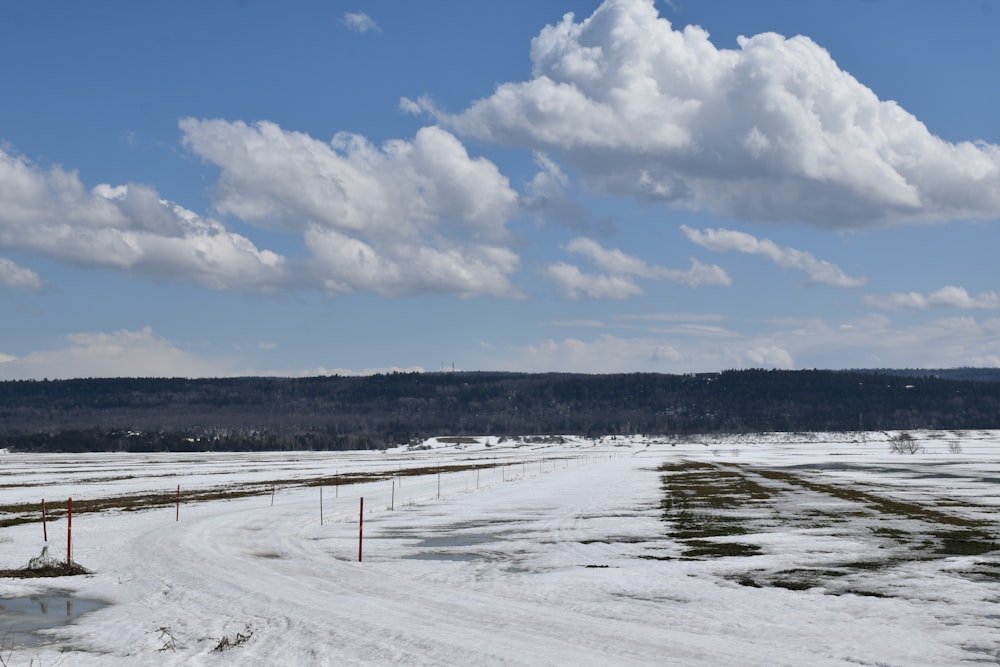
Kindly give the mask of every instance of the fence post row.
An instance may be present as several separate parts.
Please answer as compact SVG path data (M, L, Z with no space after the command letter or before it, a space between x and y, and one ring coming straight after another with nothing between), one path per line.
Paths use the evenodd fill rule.
M73 503L71 496L67 502L67 565L72 565L72 525ZM360 497L359 530L358 561L361 562L363 558L363 534L364 498ZM41 509L44 541L48 542L47 527L47 508L45 499L41 499ZM179 521L179 512L181 496L181 484L176 486L175 521ZM323 488L320 484L320 525L324 524ZM394 510L396 483L396 478L393 478L390 505L390 511ZM440 468L437 472L437 499L441 498L441 473ZM477 465L475 469L476 479L476 488L480 488L480 469ZM339 470L335 476L335 492L339 498ZM273 507L276 484L272 483L271 503ZM507 465L503 465L504 482L507 482ZM494 458L493 468L499 467L495 456ZM522 462L523 468L526 464Z

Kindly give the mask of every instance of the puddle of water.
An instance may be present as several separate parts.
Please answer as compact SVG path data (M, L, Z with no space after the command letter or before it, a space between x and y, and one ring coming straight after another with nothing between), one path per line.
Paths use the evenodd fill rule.
M428 537L420 541L416 546L417 548L430 549L468 548L499 541L498 537L494 535L465 533L467 534L453 534ZM468 561L483 560L485 555L476 553L453 551L422 551L404 556L405 559L423 560L454 561Z
M482 558L479 555L470 553L442 552L421 552L404 556L403 559L422 560L453 561L473 561Z
M69 624L84 614L108 605L102 601L75 598L68 591L50 591L45 593L24 597L0 599L0 629L4 646L37 646L45 643L47 638L38 634L39 631Z
M884 473L889 474L898 474L906 471L895 467L858 464L839 462L816 462L812 463L808 463L785 466L788 470L816 470L836 472L867 471Z
M475 546L498 541L497 537L492 535L476 534L451 534L425 538L419 542L416 546L420 548L433 548L464 547Z

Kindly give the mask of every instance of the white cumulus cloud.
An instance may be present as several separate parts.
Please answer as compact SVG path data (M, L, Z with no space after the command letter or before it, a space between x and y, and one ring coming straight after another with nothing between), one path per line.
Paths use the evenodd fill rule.
M692 258L690 269L674 269L651 264L617 249L607 249L591 239L585 238L574 238L566 247L568 252L586 257L604 274L586 274L576 266L563 262L552 263L545 269L549 280L554 283L564 296L574 299L584 296L593 299L621 299L640 295L644 292L634 279L640 278L680 283L695 287L703 285L731 285L731 279L723 268L713 265L705 265Z
M692 259L690 269L673 269L663 266L650 264L636 257L629 255L618 249L607 249L591 239L583 238L575 238L567 246L567 250L572 253L582 255L591 259L598 268L611 273L630 275L643 278L680 283L695 287L703 285L716 285L727 286L732 284L731 278L721 267L714 265L706 265Z
M287 131L270 122L248 123L190 119L181 120L184 144L205 160L219 166L222 172L215 191L215 204L220 212L235 215L255 225L301 232L311 254L313 279L333 294L365 290L391 295L428 291L469 296L484 295L519 296L508 276L518 267L519 257L506 246L511 240L506 225L518 212L518 196L492 161L472 157L452 134L434 126L420 129L412 141L394 140L377 147L359 135L340 133L327 143L302 133Z
M381 29L375 20L367 14L363 12L345 12L341 20L342 23L351 30L360 33L365 33L370 31L381 32Z
M372 291L391 296L422 292L449 294L464 297L487 295L512 297L520 296L507 277L518 267L519 257L507 248L472 244L462 246L440 241L440 247L389 243L378 248L333 229L314 227L305 232L305 241L319 266L316 272L323 276L323 287L332 295L357 291Z
M573 299L584 297L591 299L623 299L643 294L643 290L630 278L626 276L586 274L577 267L568 263L558 262L549 265L546 269L546 275L565 297Z
M89 377L207 377L233 374L233 369L217 358L209 359L187 352L154 333L150 327L137 330L124 329L111 332L81 332L68 335L64 346L52 349L36 350L19 357L0 354L0 378L8 380L46 377L54 379Z
M230 232L218 221L204 218L174 203L162 199L152 187L139 184L112 186L103 183L88 191L76 174L56 166L45 171L24 158L0 148L0 248L15 249L82 266L121 269L141 274L168 277L220 289L266 288L283 280L285 258L271 251L259 249L246 237Z
M897 292L884 295L869 295L865 297L865 304L885 310L921 310L931 308L951 308L963 310L995 310L1000 309L1000 295L992 291L986 291L971 296L965 288L954 286L947 286L929 293L907 292Z
M928 222L961 218L990 219L1000 216L1000 146L978 142L949 143L932 134L922 122L892 101L883 100L838 65L827 51L804 35L787 38L772 32L739 39L737 49L715 47L706 31L693 25L678 30L656 12L654 0L607 0L589 17L578 21L572 13L545 29L531 42L532 79L501 84L492 95L453 115L441 110L430 99L403 100L403 109L428 111L441 124L464 136L541 151L571 166L592 189L609 194L656 200L739 219L801 221L829 228L847 228L901 222Z
M37 290L41 288L43 284L42 280L36 272L21 266L6 258L0 257L0 288L5 288L17 290Z
M733 230L719 229L696 230L685 225L680 228L691 242L716 252L724 252L733 251L765 257L783 268L797 269L805 272L812 282L847 288L860 287L867 282L862 278L855 278L847 275L836 265L828 261L819 259L808 252L792 248L779 246L768 239L760 239L750 234Z

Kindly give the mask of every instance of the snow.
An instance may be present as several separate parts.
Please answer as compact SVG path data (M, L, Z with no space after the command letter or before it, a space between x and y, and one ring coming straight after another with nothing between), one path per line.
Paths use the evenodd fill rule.
M910 558L951 519L990 522L985 532L998 536L1000 432L911 432L925 448L915 455L889 453L890 434L762 434L689 438L565 438L563 442L433 440L424 447L347 453L75 454L71 455L3 454L0 507L47 499L50 556L66 558L65 499L87 500L182 492L182 505L79 513L73 517L73 559L94 574L50 579L0 579L0 599L57 591L108 604L44 632L41 645L5 640L6 664L311 665L953 665L997 662L1000 657L1000 551ZM728 511L747 531L735 536L704 539L758 547L754 555L688 558L663 507L667 474L660 466L693 461L745 476L772 494ZM18 568L42 550L42 527L35 521L0 529L0 567ZM932 509L929 516L897 514L836 489ZM194 494L248 487L256 494L194 501ZM363 560L358 562L359 511L364 497ZM782 579L805 578L809 587L781 587Z

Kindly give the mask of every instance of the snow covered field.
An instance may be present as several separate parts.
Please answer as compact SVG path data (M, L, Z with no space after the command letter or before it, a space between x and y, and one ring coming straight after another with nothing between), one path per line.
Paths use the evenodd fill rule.
M66 557L65 498L74 497L73 559L93 574L49 579L0 579L0 599L58 593L106 604L32 637L12 632L20 621L14 612L0 610L2 664L313 665L974 665L1000 662L1000 432L961 432L912 432L921 452L890 454L890 434L776 434L691 438L567 439L563 442L431 442L429 448L344 453L0 455L0 568L20 568L43 549L42 528L35 505L47 499L49 555ZM364 559L358 563L360 497L364 497ZM181 486L179 515L172 501Z

